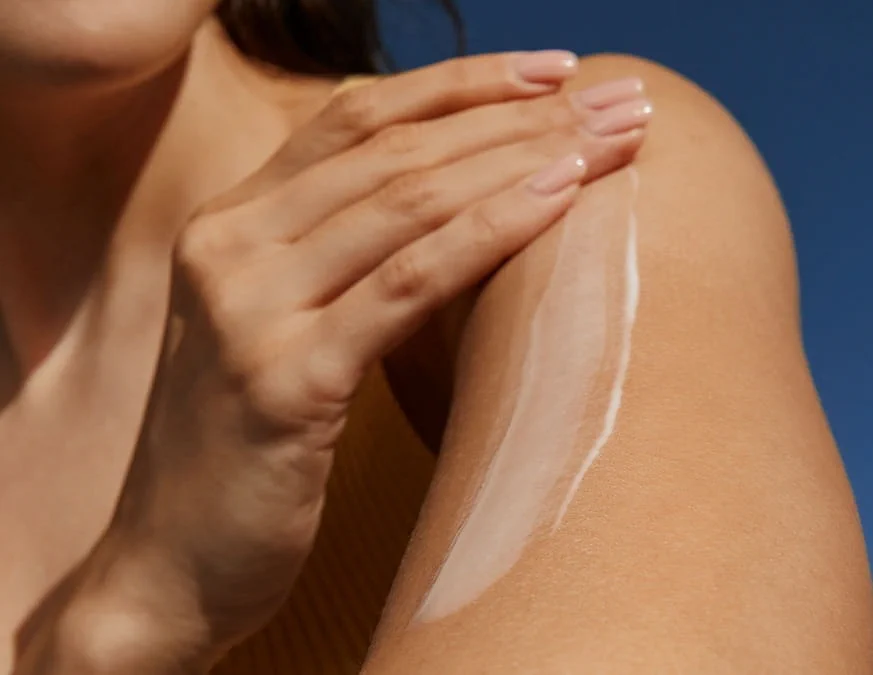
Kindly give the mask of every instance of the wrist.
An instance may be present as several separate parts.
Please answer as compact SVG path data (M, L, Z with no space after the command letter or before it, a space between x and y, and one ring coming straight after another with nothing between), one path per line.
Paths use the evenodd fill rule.
M141 544L121 546L120 541L106 537L76 572L74 587L45 630L46 634L39 648L44 651L43 660L51 662L51 668L43 671L52 675L99 675L126 672L141 675L163 675L205 672L210 662L209 631L199 612L196 597L183 577L150 547Z
M95 596L79 596L61 616L51 645L57 672L62 674L71 673L94 675L106 675L125 672L141 675L163 675L205 672L205 668L198 668L197 652L184 647L184 643L152 614L140 607L128 606L114 598Z

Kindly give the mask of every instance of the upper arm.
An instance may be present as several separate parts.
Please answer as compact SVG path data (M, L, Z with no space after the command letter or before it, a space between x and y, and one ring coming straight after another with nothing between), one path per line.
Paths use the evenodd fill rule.
M578 75L564 86L568 89L580 89L611 79L635 74L644 78L649 96L655 103L656 114L634 166L644 171L647 203L663 205L658 212L670 217L644 230L648 245L666 260L670 258L676 274L687 273L695 286L712 275L697 273L717 259L725 269L724 281L740 278L747 270L749 256L757 258L773 293L764 293L782 304L780 315L793 331L797 324L797 295L791 238L780 199L767 170L749 139L726 111L702 89L667 68L640 58L620 55L598 55L582 59ZM454 367L467 322L482 289L476 288L455 299L385 360L386 372L398 401L429 448L438 450L447 418L456 374ZM539 248L557 247L557 234L552 232L540 238ZM596 183L584 190L581 200L598 188ZM699 221L706 212L707 222Z
M451 413L436 477L378 637L368 672L479 672L612 672L850 673L870 668L873 607L866 557L851 493L804 359L798 320L796 278L790 232L778 194L752 144L726 112L704 92L670 71L637 58L605 56L584 59L574 88L629 73L643 76L657 113L633 170L638 186L625 169L585 187L569 215L501 269L479 295L463 325ZM422 611L422 603L451 564L457 566L437 611ZM583 288L556 294L551 309L537 311L552 283L572 285L574 259ZM551 365L532 367L525 357L534 342L552 346ZM639 296L628 276L631 217ZM593 447L600 453L578 487L571 491ZM516 443L498 471L494 459L510 445ZM528 530L515 551L520 526ZM549 403L567 408L556 416Z

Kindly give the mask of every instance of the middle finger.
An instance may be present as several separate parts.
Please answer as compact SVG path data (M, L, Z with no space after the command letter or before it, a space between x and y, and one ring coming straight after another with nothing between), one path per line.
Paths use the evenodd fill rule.
M647 120L648 103L644 98L607 107L596 119L613 133L595 134L586 126L571 125L560 130L522 141L496 147L430 170L405 174L371 196L334 216L293 245L289 266L295 270L295 294L300 293L300 302L313 307L328 302L371 271L397 250L439 227L465 208L503 189L546 164L571 152L578 152L588 164L584 181L590 181L629 162L642 142L642 128ZM312 260L322 261L317 265L310 264Z
M396 125L379 132L367 141L318 165L291 181L285 194L289 203L278 211L295 214L295 221L290 229L283 229L276 236L286 241L294 240L343 209L367 197L402 175L434 168L489 149L534 137L572 125L587 125L593 133L608 134L636 127L636 119L631 119L620 129L603 123L609 112L622 104L631 104L642 97L642 82L635 77L600 84L582 91L548 96L537 99L485 105L434 120ZM342 186L328 195L317 188L326 184ZM319 194L319 199L300 203L300 194ZM354 177L337 185L339 179Z

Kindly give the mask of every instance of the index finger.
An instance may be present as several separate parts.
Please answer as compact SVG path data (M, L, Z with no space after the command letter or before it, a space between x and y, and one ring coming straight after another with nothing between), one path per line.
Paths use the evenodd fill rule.
M321 113L301 127L264 167L245 182L257 193L267 189L312 165L359 144L383 128L397 124L436 118L475 106L537 96L557 91L563 82L576 72L578 60L572 52L556 50L533 52L513 52L457 58L383 78L361 86L350 88L335 95Z

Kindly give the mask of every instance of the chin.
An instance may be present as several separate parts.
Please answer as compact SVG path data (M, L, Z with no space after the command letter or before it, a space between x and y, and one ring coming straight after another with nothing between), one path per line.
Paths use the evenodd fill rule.
M31 85L69 86L79 84L117 83L142 78L163 68L185 53L194 35L218 4L217 0L0 0L0 82L19 80Z

